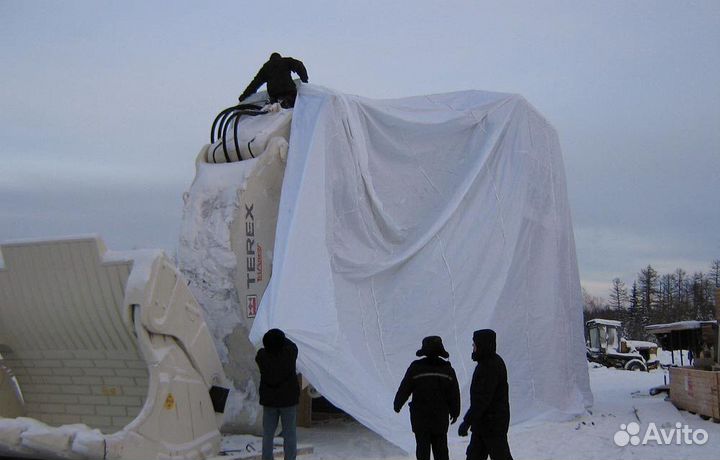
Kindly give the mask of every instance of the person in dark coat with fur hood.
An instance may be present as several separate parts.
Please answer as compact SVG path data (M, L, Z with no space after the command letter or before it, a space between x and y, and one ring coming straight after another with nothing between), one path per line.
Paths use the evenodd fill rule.
M291 72L296 73L304 83L308 83L308 77L306 69L303 63L299 60L289 57L283 57L279 53L275 52L271 54L270 58L260 69L254 78L244 91L239 97L240 102L256 92L264 82L267 86L267 91L271 102L280 102L283 108L288 108L293 107L297 93L297 88L291 77Z
M455 371L448 360L449 354L444 348L441 337L430 336L423 339L421 348L415 355L424 357L411 363L401 383L394 400L394 410L398 413L411 395L410 410L411 426L416 438L416 459L421 460L429 460L431 449L435 460L448 460L447 432L450 422L454 424L460 413L460 396L459 387Z
M296 369L296 362L298 354L298 347L279 329L271 329L263 337L263 347L258 351L255 359L260 371L259 401L263 408L263 427L262 460L273 460L273 439L279 420L281 421L284 453L285 460L294 460L296 456L297 443L296 438L296 428L297 406L299 402L300 389Z
M477 362L472 378L470 389L470 406L459 427L458 432L459 436L467 436L469 428L473 431L466 454L468 460L485 460L489 455L492 460L512 460L507 438L510 417L508 393L508 383L506 366L503 360L496 352L496 333L490 329L476 330L473 335L473 348L472 359Z

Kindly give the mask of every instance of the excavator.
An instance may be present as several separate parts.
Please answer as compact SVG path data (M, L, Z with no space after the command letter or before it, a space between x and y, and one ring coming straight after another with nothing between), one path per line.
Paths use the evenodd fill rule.
M575 309L580 290L557 133L521 96L471 91L372 103L307 85L294 109L272 104L262 92L220 112L210 127L209 142L196 154L194 179L182 197L183 212L176 255L169 257L157 250L112 251L95 235L0 242L0 457L58 459L210 459L222 452L225 433L261 434L262 414L258 393L259 373L254 360L260 327L282 325L297 289L313 314L300 317L311 328L327 312L326 335L341 321L349 330L336 334L333 364L324 360L326 355L307 346L299 364L311 382L301 383L311 395L310 383L360 422L405 449L413 444L411 433L395 416L380 397L359 397L355 392L377 396L395 377L388 362L400 355L385 351L382 337L394 330L383 327L376 291L402 312L416 308L412 297L395 288L394 279L374 275L395 266L400 282L424 280L436 300L422 307L444 315L446 300L464 314L439 316L432 326L454 333L468 327L467 314L479 322L498 317L493 324L509 336L529 318L553 317L540 328L528 326L523 332L557 351L552 355L519 345L513 355L520 362L543 359L544 367L523 369L514 396L525 418L549 412L581 413L591 401L582 337L571 327L582 315ZM325 245L322 219L312 220L314 234L299 224L317 217L308 211L297 221L292 213L335 204L324 198L336 196L338 209L358 210L344 213L337 229L349 229L366 217L362 230L377 237L379 263L365 253L364 232L357 232L333 259L344 271L361 270L382 282L353 291L360 284L346 283L333 293L360 306L368 297L373 309L338 312L323 289L315 300L314 281L330 281L329 253L311 261L307 254ZM387 146L396 154L384 159L402 171L412 162L412 175L396 176L380 171L385 190L372 186L367 152ZM352 183L366 192L357 197L337 173L319 188L326 166L347 166ZM485 275L490 296L481 310L476 303L475 279ZM476 234L483 230L482 244L465 250L457 234ZM385 204L405 220L401 226L382 205L378 189L392 198ZM534 301L525 303L514 283L526 283ZM410 189L413 203L391 194ZM405 334L395 346L413 352ZM265 292L272 275L278 283L269 291L283 302ZM528 398L530 383L544 390ZM329 364L349 370L333 376ZM323 270L307 269L304 262L316 262ZM364 325L365 313L376 325ZM338 188L338 196L321 194ZM411 142L418 132L423 144ZM406 156L402 149L420 147ZM550 272L539 269L543 266L559 267Z

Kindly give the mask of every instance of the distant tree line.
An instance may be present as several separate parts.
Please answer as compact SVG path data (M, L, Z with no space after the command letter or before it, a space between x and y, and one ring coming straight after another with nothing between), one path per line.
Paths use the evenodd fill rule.
M634 339L642 339L648 337L643 327L652 324L669 323L688 320L708 320L715 319L714 314L715 301L714 292L716 288L720 288L720 258L712 261L709 273L697 272L691 275L680 268L671 273L660 274L650 265L641 270L629 288L620 278L613 279L608 299L590 295L583 289L584 316L586 320L597 318L612 319L622 321L626 337Z

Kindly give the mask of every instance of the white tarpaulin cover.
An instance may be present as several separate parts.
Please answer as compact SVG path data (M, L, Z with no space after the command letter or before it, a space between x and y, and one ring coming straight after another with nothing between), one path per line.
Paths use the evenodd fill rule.
M441 335L460 380L464 412L468 406L469 384L474 365L470 358L473 330L492 327L498 334L498 351L508 365L512 423L533 417L580 414L592 401L585 358L579 278L561 154L556 132L521 96L474 91L390 100L373 100L342 94L316 86L302 84L293 117L287 167L280 202L273 274L250 335L256 345L271 326L283 329L299 345L299 369L323 395L371 429L410 452L414 445L406 406L400 415L393 413L393 396L424 335Z

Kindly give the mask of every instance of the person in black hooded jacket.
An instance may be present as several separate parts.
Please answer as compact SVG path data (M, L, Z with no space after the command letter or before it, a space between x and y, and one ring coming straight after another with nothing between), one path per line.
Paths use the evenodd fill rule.
M411 426L416 438L416 459L421 460L429 460L431 448L435 460L448 460L447 433L450 421L455 424L460 412L460 395L458 381L454 370L447 359L449 355L445 350L441 338L437 336L430 336L423 339L421 349L416 352L416 356L425 356L425 358L413 361L410 365L401 383L394 400L394 410L399 413L406 400L412 395L410 407Z
M468 460L485 460L489 455L492 460L512 460L507 438L510 417L508 391L507 371L504 361L496 352L496 333L490 329L476 330L473 335L473 350L472 359L477 362L472 378L470 389L470 396L471 404L460 425L458 431L459 436L467 436L469 428L473 431L466 454Z
M271 102L281 102L281 105L285 108L293 107L297 93L297 88L291 77L291 72L296 73L304 83L308 83L308 77L306 69L303 63L299 60L289 57L283 57L276 52L271 54L270 59L263 65L254 78L244 91L239 97L240 102L256 92L265 82L267 85L267 91Z
M259 389L260 403L263 407L263 429L262 460L273 460L273 439L280 418L281 419L284 454L285 460L294 460L296 456L296 421L300 390L296 369L296 361L298 354L298 347L279 329L271 329L263 337L263 347L258 351L255 359L260 371L260 382Z

